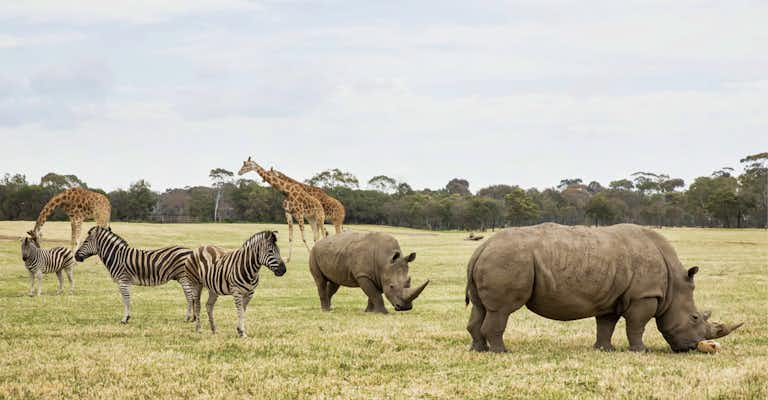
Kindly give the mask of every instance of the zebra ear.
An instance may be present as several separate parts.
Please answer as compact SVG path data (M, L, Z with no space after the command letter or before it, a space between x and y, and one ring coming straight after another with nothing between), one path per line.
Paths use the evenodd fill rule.
M274 241L276 242L278 238L278 231L276 230L272 230L274 231L271 231L273 238Z

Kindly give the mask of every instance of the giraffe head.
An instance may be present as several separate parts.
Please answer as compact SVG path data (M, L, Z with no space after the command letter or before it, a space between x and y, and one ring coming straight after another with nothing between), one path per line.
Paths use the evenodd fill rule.
M35 229L27 232L29 238L35 245L39 247L42 236L39 230Z
M263 170L256 162L251 159L253 158L249 156L247 160L243 162L243 164L241 168L237 174L241 176L249 172Z

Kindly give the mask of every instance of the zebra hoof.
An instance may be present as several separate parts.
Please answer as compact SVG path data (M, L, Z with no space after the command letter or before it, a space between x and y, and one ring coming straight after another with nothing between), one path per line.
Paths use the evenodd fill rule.
M121 324L127 324L130 319L130 316L129 316L125 317L125 318L121 320Z

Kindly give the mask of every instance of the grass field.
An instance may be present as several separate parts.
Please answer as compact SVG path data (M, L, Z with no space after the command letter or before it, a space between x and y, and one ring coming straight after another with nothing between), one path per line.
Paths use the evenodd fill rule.
M334 298L334 310L323 314L308 267L306 249L297 246L287 274L279 279L266 269L247 314L248 339L239 339L235 333L236 316L231 297L220 298L216 308L219 334L194 333L193 325L183 322L185 303L180 286L174 282L162 287L132 288L132 319L127 326L118 323L123 311L120 297L105 268L93 258L75 267L76 294L55 296L56 276L45 276L43 297L27 298L28 279L15 238L32 226L32 222L0 222L0 398L157 398L166 397L211 398L239 397L264 399L279 398L532 398L768 398L768 233L760 230L667 229L660 231L671 240L685 266L701 265L695 296L700 309L713 309L713 319L747 323L741 330L721 340L724 350L715 356L699 353L673 354L651 321L644 338L652 353L638 354L628 352L622 321L613 340L619 351L612 353L593 351L594 319L558 323L522 310L512 315L505 336L509 354L480 354L468 352L470 340L465 327L470 310L464 307L465 264L478 243L461 240L467 233L438 233L396 228L350 226L356 230L380 229L395 235L405 252L418 252L411 271L414 283L430 278L432 282L410 312L374 316L363 312L367 300L360 289L342 288ZM279 229L282 252L287 256L287 238L285 225L162 225L114 223L112 228L136 247L154 248L172 244L191 246L211 243L234 249L258 229ZM63 244L69 234L69 223L50 223L45 226L47 246Z

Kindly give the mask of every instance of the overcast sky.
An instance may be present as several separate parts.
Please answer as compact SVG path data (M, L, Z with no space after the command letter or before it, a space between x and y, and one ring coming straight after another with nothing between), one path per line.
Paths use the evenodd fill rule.
M496 182L549 188L568 176L607 183L640 170L664 173L689 180L724 166L739 167L739 158L768 149L768 1L481 1L285 1L191 0L175 2L146 0L130 2L35 0L7 2L0 9L0 173L24 173L32 183L49 171L77 175L91 186L112 190L144 177L156 190L209 183L208 171L218 166L236 171L247 156L301 179L328 168L340 168L356 175L363 182L381 173L420 187L440 188L455 176L469 180L473 191Z

